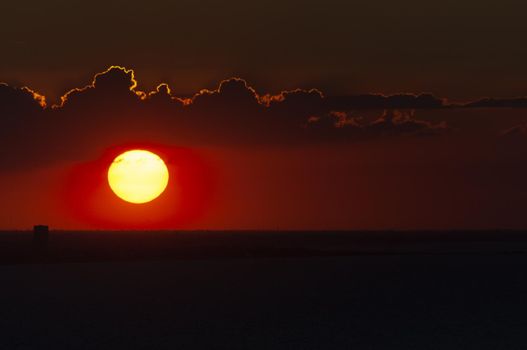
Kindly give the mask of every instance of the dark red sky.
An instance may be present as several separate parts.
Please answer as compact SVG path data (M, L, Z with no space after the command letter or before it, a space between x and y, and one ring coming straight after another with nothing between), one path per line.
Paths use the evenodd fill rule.
M0 76L0 120L0 229L29 227L39 221L57 228L133 228L376 229L526 228L527 176L527 98L507 99L526 95L527 49L523 44L525 3L456 1L426 2L281 1L260 3L236 1L120 2L28 1L1 3L0 37L3 44ZM112 196L103 180L113 151L142 144L164 154L175 174L182 197L164 197L151 206L129 208ZM46 97L47 105L35 100L32 91L21 87L28 86ZM222 80L234 76L245 79ZM470 105L451 104L472 101Z

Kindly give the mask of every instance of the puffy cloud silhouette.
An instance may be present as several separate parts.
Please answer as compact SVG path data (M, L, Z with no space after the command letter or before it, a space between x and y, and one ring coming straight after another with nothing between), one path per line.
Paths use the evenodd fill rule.
M133 98L137 99L143 93L134 91L137 85L133 70L129 70L125 68L117 66L112 66L105 71L96 74L91 84L81 88L75 88L65 93L61 98L61 104L54 107L62 107L78 103L82 103L87 101L92 105L96 105L100 103L114 103L119 102L121 98L125 100Z
M445 107L445 102L431 95L371 95L326 97L317 89L285 91L275 95L261 95L243 79L233 78L220 82L217 89L200 91L190 98L175 97L167 84L159 84L154 91L146 92L138 90L138 83L132 70L113 65L103 72L96 74L92 82L84 87L71 89L61 97L60 103L52 106L46 105L46 98L28 88L15 88L4 84L0 85L0 104L1 146L14 150L0 160L0 170L47 164L54 161L81 159L94 150L99 150L109 145L133 141L152 141L183 145L265 143L269 144L319 141L320 139L349 141L386 136L436 135L449 129L445 124L418 120L411 111L400 112L393 109L429 109ZM355 116L356 111L366 109L389 110L373 121L367 121Z
M17 88L11 87L5 84L0 84L0 146L4 151L0 160L0 168L9 167L16 167L17 164L40 156L40 152L39 148L45 140L42 134L46 132L45 118L49 113L44 109L45 105L45 99L38 94L28 88Z
M429 109L442 108L447 106L445 100L436 97L430 94L420 94L416 95L412 94L399 94L387 96L378 94L365 94L367 95L347 96L343 96L327 97L327 104L334 110L365 109L373 108L396 109Z
M470 108L527 108L527 97L519 97L517 98L485 98L475 101L467 103L462 106Z

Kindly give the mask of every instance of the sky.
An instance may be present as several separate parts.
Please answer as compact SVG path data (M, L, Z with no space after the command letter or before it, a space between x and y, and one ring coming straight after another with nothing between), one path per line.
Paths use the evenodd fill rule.
M524 209L527 197L527 102L525 89L527 48L521 44L526 25L521 16L526 6L523 2L387 1L367 2L331 0L323 3L308 1L271 1L263 3L235 1L120 2L110 1L75 2L53 1L0 4L0 37L4 46L0 69L0 145L4 151L0 160L0 229L26 229L39 222L66 229L454 229L524 229L527 225ZM164 195L150 204L139 206L125 203L112 194L104 178L114 156L133 147L154 151L165 160L174 179Z
M487 96L507 97L524 95L524 82L527 77L527 47L522 44L527 25L523 19L527 6L525 2L516 0L492 1L464 1L450 0L434 1L401 0L353 1L273 0L262 2L236 0L120 1L65 1L61 0L41 1L28 0L23 2L5 1L0 5L0 39L3 45L0 75L4 81L28 85L49 96L60 96L65 89L84 84L95 73L103 70L110 65L121 65L135 69L146 89L151 89L161 81L167 81L177 93L188 94L202 88L213 88L218 81L233 76L242 76L267 93L288 89L316 87L333 94L366 93L430 92L442 97L463 100Z

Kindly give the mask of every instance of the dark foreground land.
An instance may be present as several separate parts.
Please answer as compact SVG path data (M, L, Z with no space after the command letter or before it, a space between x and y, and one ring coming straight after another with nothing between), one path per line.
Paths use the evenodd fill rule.
M133 232L51 232L48 245L34 244L29 232L7 233L0 233L0 349L523 349L527 348L527 234L520 232Z

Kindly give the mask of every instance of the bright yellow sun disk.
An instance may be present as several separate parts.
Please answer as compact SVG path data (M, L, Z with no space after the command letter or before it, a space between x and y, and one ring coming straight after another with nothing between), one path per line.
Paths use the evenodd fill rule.
M122 199L128 202L139 204L149 202L153 200L163 193L167 186L169 178L169 172L163 160L157 155L151 152L144 150L131 150L121 154L114 159L108 170L108 180L110 187L115 194Z

